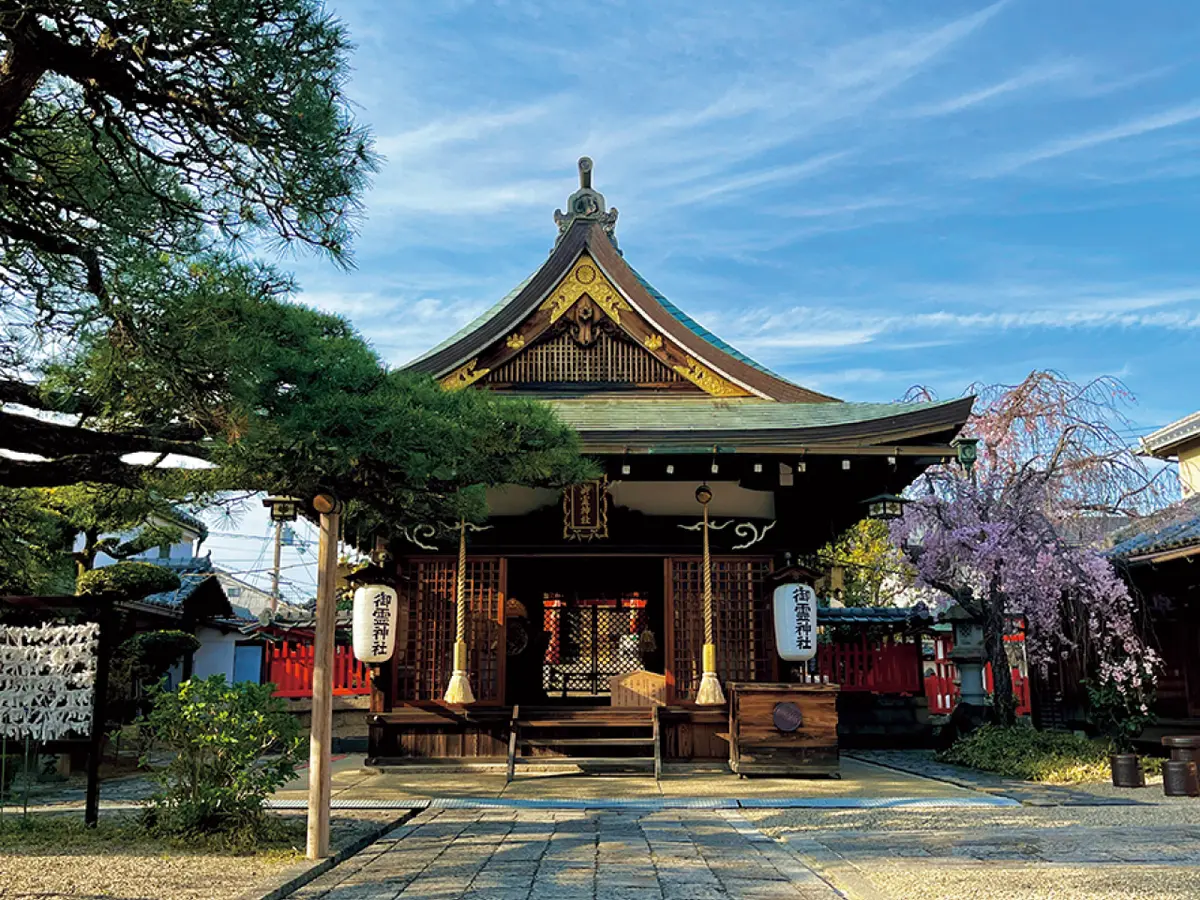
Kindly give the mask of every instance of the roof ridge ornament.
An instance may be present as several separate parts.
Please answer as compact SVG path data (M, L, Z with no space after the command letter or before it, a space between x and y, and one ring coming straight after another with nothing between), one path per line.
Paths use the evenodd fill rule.
M568 197L566 213L556 209L553 218L559 230L560 239L575 220L593 221L600 224L616 247L615 226L618 215L617 208L607 209L605 200L602 194L592 188L592 177L593 161L585 156L579 159L578 164L580 188Z

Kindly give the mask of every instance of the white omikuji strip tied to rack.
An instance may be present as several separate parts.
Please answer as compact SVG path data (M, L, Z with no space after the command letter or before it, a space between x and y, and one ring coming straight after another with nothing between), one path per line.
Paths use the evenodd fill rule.
M45 625L38 627L16 627L0 625L0 735L12 738L30 737L40 741L61 739L73 733L85 737L91 730L98 649L99 625L90 623L78 625Z

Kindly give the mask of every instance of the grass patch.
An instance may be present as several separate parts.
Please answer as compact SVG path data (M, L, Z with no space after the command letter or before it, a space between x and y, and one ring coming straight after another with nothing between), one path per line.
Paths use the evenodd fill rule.
M1070 733L1042 731L1026 726L1006 728L986 725L957 740L950 748L938 754L938 760L1020 779L1050 784L1074 784L1111 781L1109 757L1113 748L1109 741L1084 737ZM1161 771L1161 759L1150 757L1142 760L1146 774L1156 774Z
M62 814L35 814L26 818L6 812L0 826L0 848L7 853L62 855L85 855L114 853L138 855L213 855L256 856L278 861L301 858L305 842L305 821L301 818L267 817L266 826L255 833L209 834L169 837L151 834L136 815L102 815L96 828L86 828L80 813Z

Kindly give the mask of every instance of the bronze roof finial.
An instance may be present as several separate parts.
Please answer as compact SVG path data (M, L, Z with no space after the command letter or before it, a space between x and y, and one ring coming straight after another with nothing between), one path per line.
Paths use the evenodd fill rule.
M608 209L603 195L592 188L593 160L585 156L579 159L578 164L580 187L568 199L566 212L555 210L554 220L559 229L560 235L565 234L571 223L577 219L598 222L616 245L616 240L614 232L618 213L617 208Z

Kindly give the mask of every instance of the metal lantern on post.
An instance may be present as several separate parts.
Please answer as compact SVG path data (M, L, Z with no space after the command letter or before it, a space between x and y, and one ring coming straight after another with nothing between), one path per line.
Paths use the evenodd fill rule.
M708 508L713 496L711 488L706 484L702 484L695 492L696 500L702 505L703 511L702 527L703 541L703 604L705 641L702 652L702 676L695 702L699 705L723 705L726 701L717 672L710 548Z
M272 574L271 603L270 609L274 614L280 599L280 577L284 527L286 523L294 522L298 518L299 500L291 496L271 495L263 500L263 506L269 509L272 522L275 524L274 543L274 552Z
M881 521L887 521L900 518L903 514L903 508L909 501L903 497L895 494L885 493L866 499L863 503L867 508L867 514L868 518Z
M269 509L271 520L276 523L289 523L297 520L300 501L294 497L278 495L270 495L262 501L263 506Z
M967 473L971 475L978 456L978 447L979 439L967 437L958 437L951 441L951 447L955 448L957 460Z

